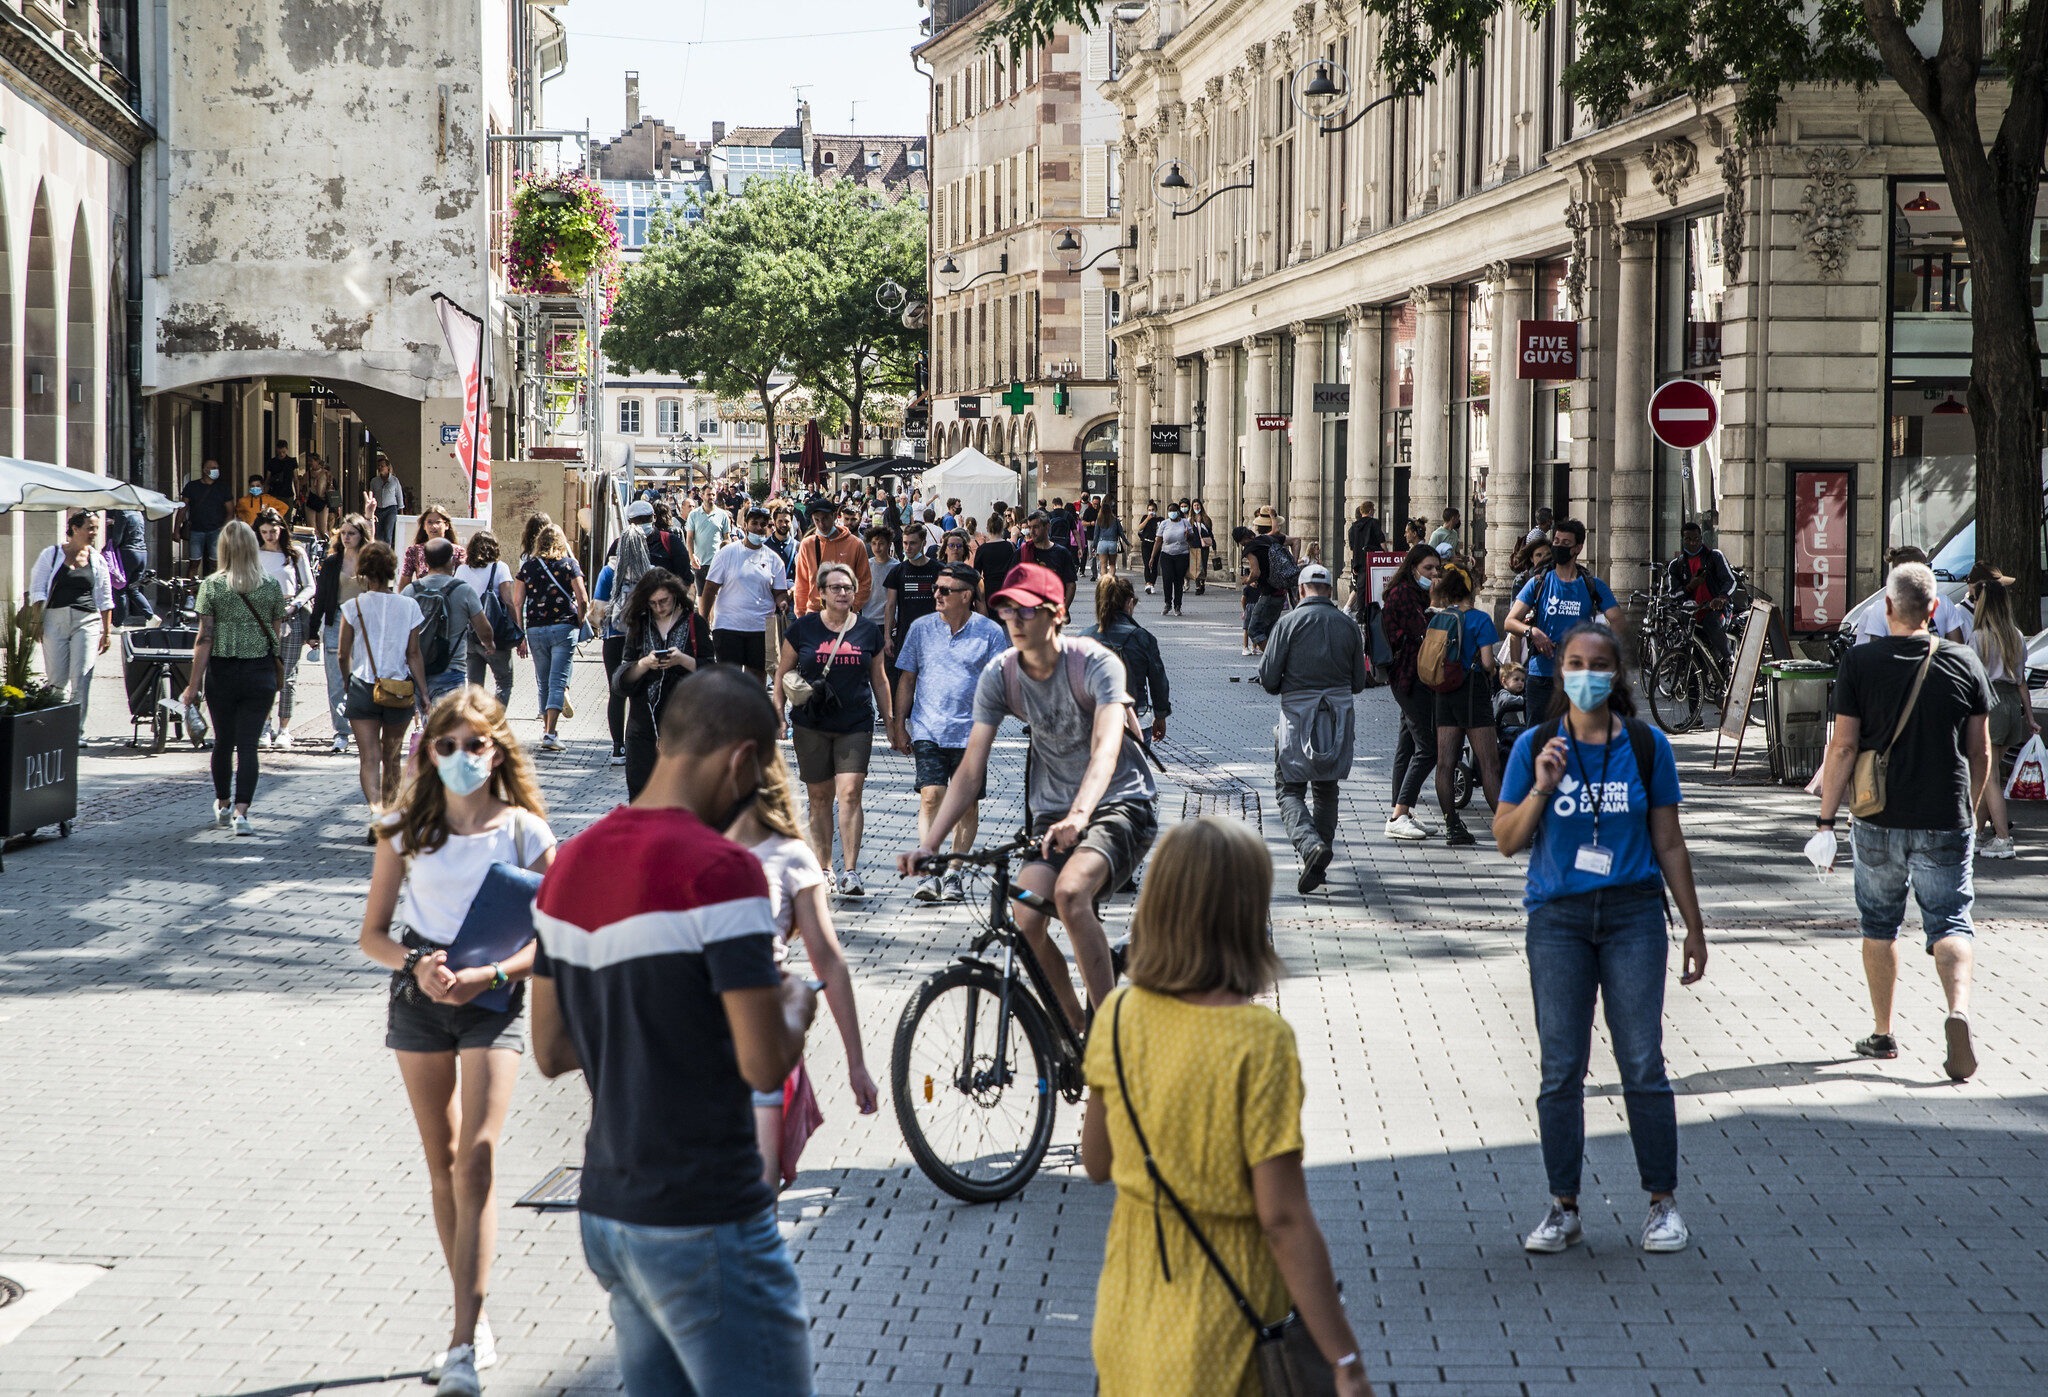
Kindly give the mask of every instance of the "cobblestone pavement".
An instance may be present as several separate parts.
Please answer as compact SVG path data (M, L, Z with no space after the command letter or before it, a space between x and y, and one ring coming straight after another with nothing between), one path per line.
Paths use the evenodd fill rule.
M1683 743L1690 834L1714 943L1707 981L1670 992L1667 1049L1678 1090L1689 1252L1646 1258L1631 1245L1643 1213L1603 1033L1589 1088L1588 1244L1560 1257L1527 1257L1517 1243L1544 1203L1533 1113L1536 1045L1518 944L1518 867L1477 850L1381 840L1393 707L1383 689L1363 696L1359 760L1330 887L1299 898L1267 783L1271 703L1251 685L1229 593L1213 590L1182 620L1156 620L1176 683L1165 819L1181 816L1190 779L1254 793L1282 872L1274 932L1294 974L1277 992L1305 1059L1309 1186L1382 1393L2040 1393L2048 1388L2044 906L2048 865L2039 815L2024 816L2018 862L1980 865L1979 1079L1956 1087L1941 1077L1938 991L1924 956L1908 957L1894 1063L1863 1062L1848 1048L1867 1028L1847 876L1818 880L1800 859L1802 796L1707 773L1711 738ZM326 755L318 668L307 668L296 752L266 757L254 840L211 830L202 759L95 745L83 764L87 806L73 838L8 850L0 895L0 1267L87 1264L91 1283L0 1347L0 1394L408 1394L444 1334L448 1302L409 1113L382 1038L382 981L353 950L366 869L352 759ZM836 1036L821 1023L811 1056L828 1118L782 1211L814 1315L820 1392L1088 1393L1092 1292L1111 1198L1077 1171L1077 1111L1063 1111L1049 1167L1016 1201L975 1208L944 1199L909 1164L891 1115L854 1115ZM616 1392L602 1295L581 1264L573 1219L510 1209L510 1198L580 1151L585 1089L526 1073L503 1142L500 1255L489 1309L505 1360L486 1375L491 1393ZM909 987L965 943L968 912L920 907L879 868L913 830L906 760L886 754L869 786L870 902L840 908L876 1078ZM593 646L576 671L570 751L540 760L557 830L571 834L620 798L621 774L604 763L602 679ZM95 694L94 733L121 727L118 679ZM528 671L514 713L532 717Z

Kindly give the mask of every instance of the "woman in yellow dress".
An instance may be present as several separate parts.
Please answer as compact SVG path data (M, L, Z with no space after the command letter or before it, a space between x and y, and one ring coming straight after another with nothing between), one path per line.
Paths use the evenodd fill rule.
M1092 1345L1103 1397L1260 1396L1252 1328L1178 1212L1149 1179L1133 1111L1160 1176L1180 1198L1264 1324L1278 1323L1294 1306L1316 1348L1333 1365L1339 1397L1372 1397L1352 1330L1343 1310L1325 1243L1308 1202L1302 1164L1301 1073L1292 1030L1278 1014L1251 1001L1282 969L1265 936L1273 873L1264 843L1241 823L1207 817L1173 827L1155 849L1133 921L1129 978L1099 1009L1087 1045L1083 1163L1090 1180L1118 1185L1095 1310ZM1120 1083L1115 1044L1120 1044L1129 1109Z

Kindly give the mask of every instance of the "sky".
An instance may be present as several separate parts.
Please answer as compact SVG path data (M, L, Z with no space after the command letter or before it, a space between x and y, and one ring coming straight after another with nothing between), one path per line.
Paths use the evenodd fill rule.
M909 59L925 11L911 0L670 0L572 0L554 11L569 29L567 69L545 87L544 120L552 127L580 128L588 118L594 137L610 139L624 127L624 72L639 72L642 117L660 117L692 140L708 139L713 119L736 126L793 124L799 83L812 106L814 130L829 134L915 135L925 132L928 89Z

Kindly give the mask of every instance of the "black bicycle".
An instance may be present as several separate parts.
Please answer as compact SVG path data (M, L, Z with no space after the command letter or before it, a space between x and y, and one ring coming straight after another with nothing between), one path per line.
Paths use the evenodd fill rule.
M915 872L933 876L961 863L991 870L988 923L961 957L920 985L898 1021L891 1058L891 1087L900 1128L918 1167L943 1191L969 1202L996 1202L1018 1193L1038 1170L1051 1140L1058 1096L1076 1105L1082 1097L1083 1038L1068 1025L1046 971L1011 915L1011 901L1056 919L1051 899L1011 884L1010 862L1039 843L1026 835L1002 845L965 854L940 855L920 862ZM1121 945L1111 951L1116 972L1122 973L1124 954Z

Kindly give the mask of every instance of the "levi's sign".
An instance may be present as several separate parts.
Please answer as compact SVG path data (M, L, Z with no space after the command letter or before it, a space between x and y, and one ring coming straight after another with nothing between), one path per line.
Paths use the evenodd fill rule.
M1517 325L1517 377L1523 379L1574 379L1579 377L1579 325L1573 320L1520 320Z

